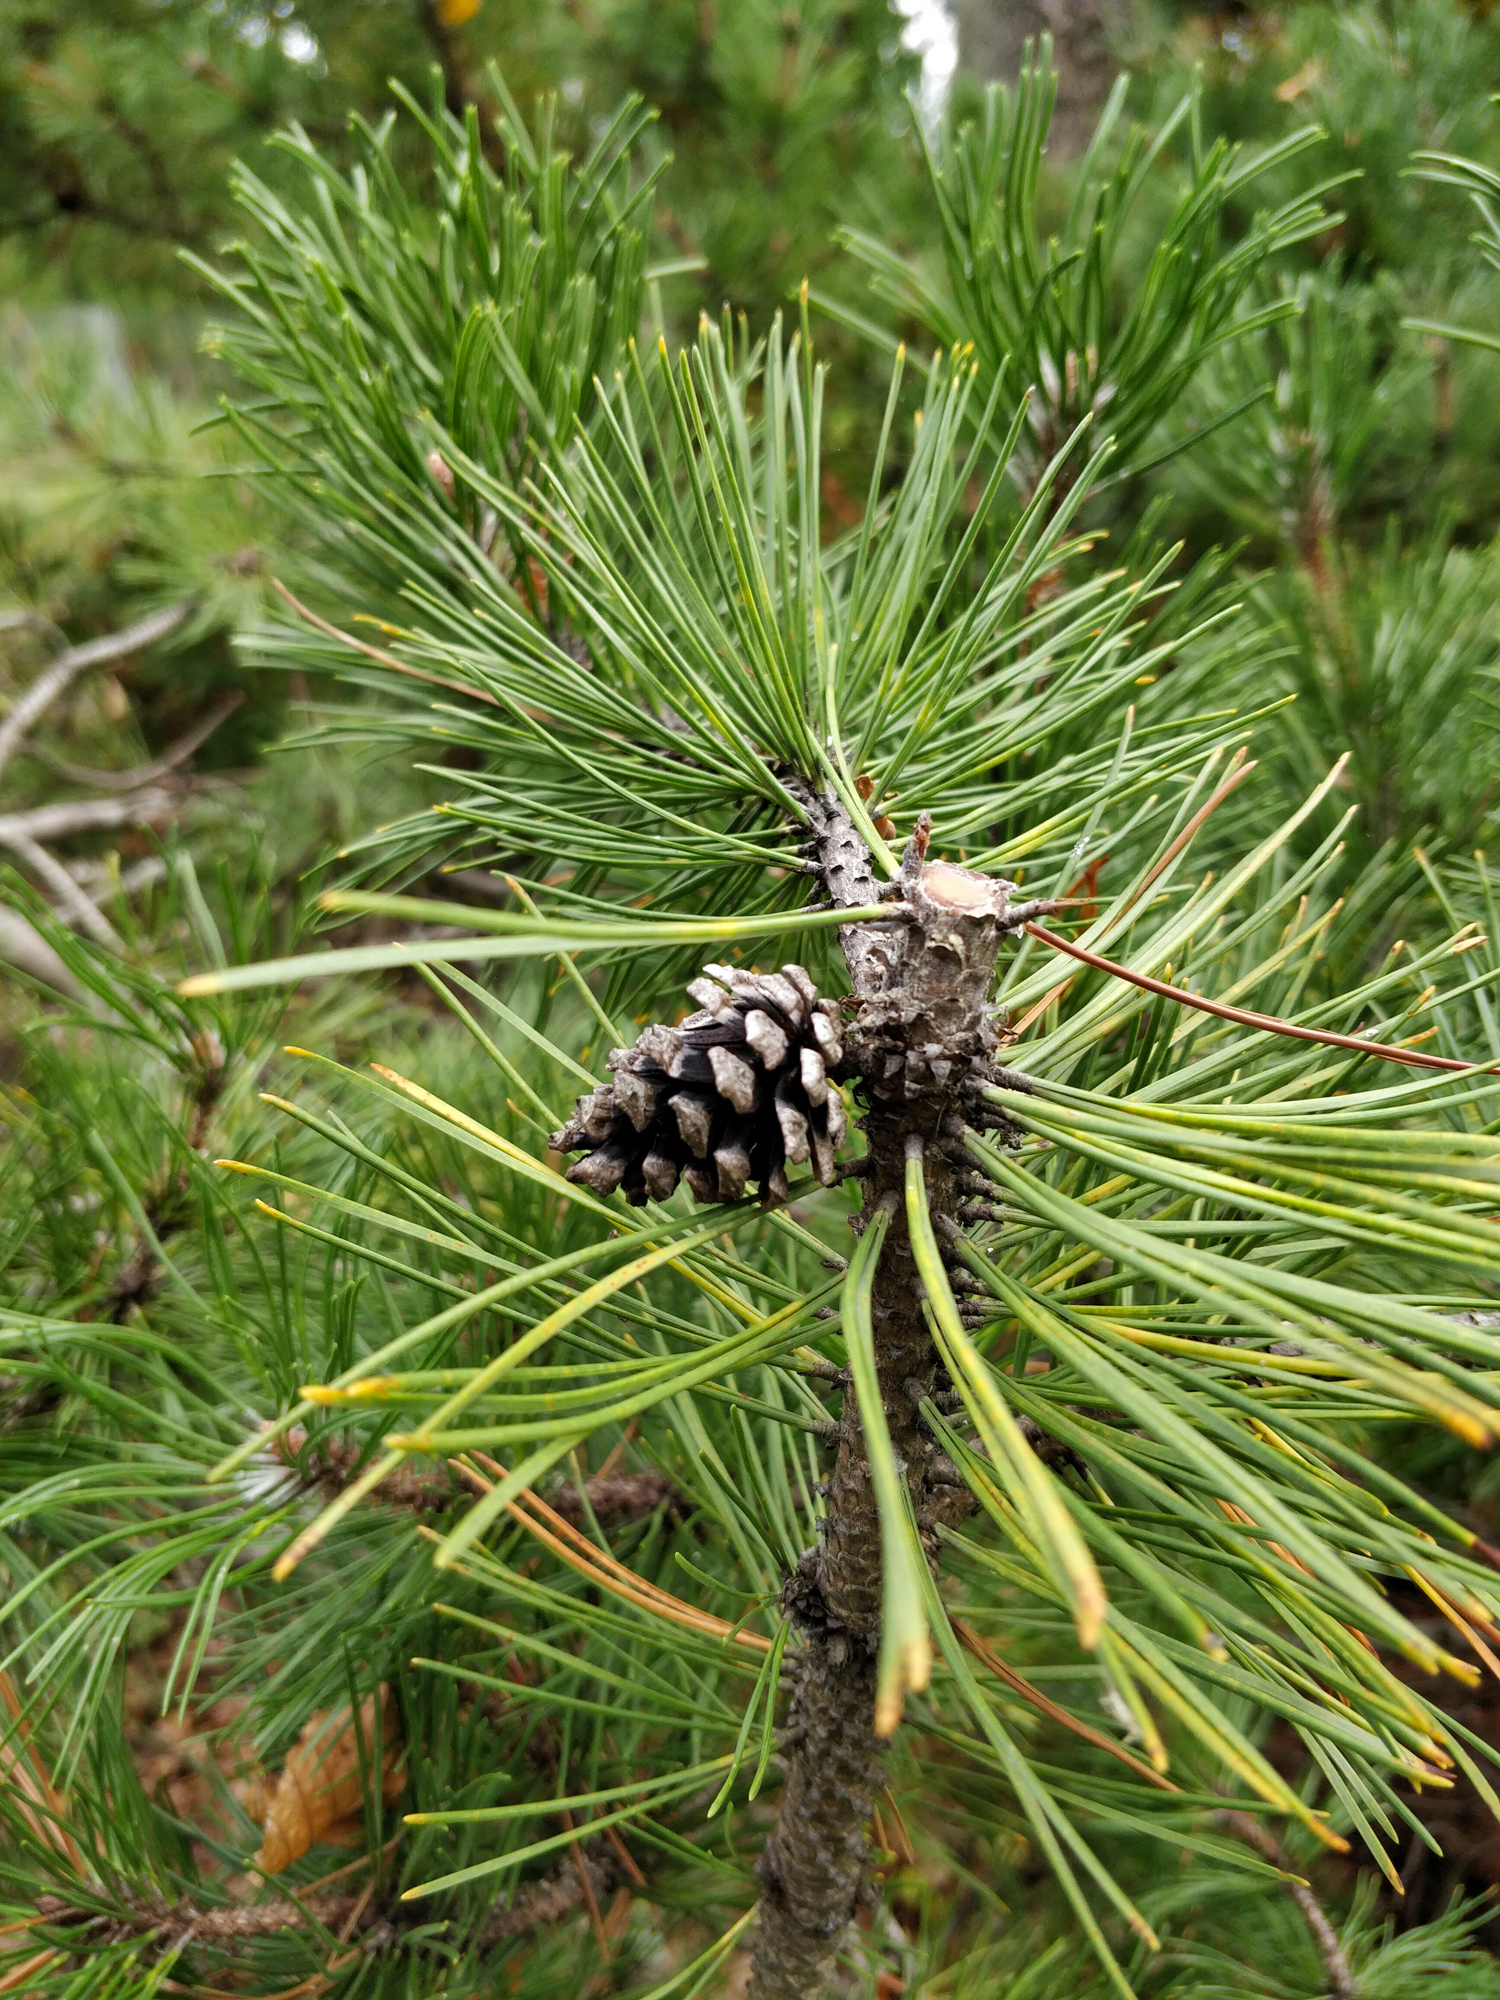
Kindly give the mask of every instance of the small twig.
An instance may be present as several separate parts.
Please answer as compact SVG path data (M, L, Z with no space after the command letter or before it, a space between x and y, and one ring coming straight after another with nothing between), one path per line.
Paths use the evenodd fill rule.
M586 1870L595 1896L612 1888L612 1872L606 1864L578 1856L578 1869L571 1868L518 1890L508 1909L493 1912L482 1924L473 1939L474 1946L480 1951L572 1915L584 1902L580 1875Z
M1288 1877L1285 1886L1310 1931L1326 1972L1328 2000L1359 2000L1357 1983L1333 1925L1307 1882L1297 1877L1294 1867L1272 1832L1250 1814L1226 1808L1213 1815Z
M118 872L98 862L73 862L64 865L95 906L118 897L129 897L139 890L165 879L169 872L166 862L160 855L149 855Z
M42 840L157 820L176 805L176 795L160 789L140 791L125 798L65 802L15 814L0 815L0 844L25 863L49 890L60 914L73 925L84 930L111 949L120 946L119 936L63 864L41 845Z
M306 1442L306 1433L298 1427L272 1440L269 1453L289 1470L299 1474L311 1485L320 1485L335 1492L343 1489L362 1469L362 1451L358 1440L346 1437L326 1437L320 1440L315 1453L303 1465L299 1459ZM456 1500L459 1490L444 1470L428 1471L409 1465L394 1470L375 1490L370 1499L379 1504L421 1514L439 1512Z
M370 1924L378 1919L360 1906L368 1904L369 1890L358 1894L310 1895L295 1902L283 1899L260 1905L226 1905L202 1910L183 1900L172 1906L146 1905L118 1909L103 1918L54 1894L37 1897L38 1922L61 1929L89 1926L94 1937L107 1942L133 1935L159 1938L172 1948L185 1941L224 1945L267 1936L311 1922L331 1930L347 1926L351 1916Z
M607 1525L622 1525L648 1518L663 1502L685 1514L690 1507L671 1477L650 1466L637 1472L604 1469L584 1481L589 1503L598 1518ZM409 1464L390 1473L370 1497L374 1502L420 1514L439 1512L453 1503L459 1492L445 1469L425 1470ZM339 1490L363 1468L361 1448L355 1438L324 1437L305 1469L308 1480ZM299 1470L299 1458L307 1438L296 1429L277 1438L269 1449L288 1469ZM574 1528L583 1518L582 1504L576 1489L565 1487L551 1497L554 1510Z
M13 847L18 839L34 841L60 839L80 832L99 831L150 821L174 809L181 794L158 787L145 789L124 797L59 802L23 812L0 814L0 844Z
M27 833L21 830L20 822L25 816L0 817L0 846L6 847L32 870L51 891L61 915L70 922L85 930L107 948L118 948L121 942L118 934L61 863Z
M1040 925L1028 922L1025 926L1027 933L1055 949L1149 992L1233 1023L1307 1042L1346 1049L1416 1068L1479 1074L1500 1073L1496 1067L1470 1063L1376 1043L1354 1036L1309 1028L1271 1016L1217 1002L1126 967L1064 939Z
M602 1527L622 1525L647 1518L665 1503L669 1511L681 1516L691 1509L671 1476L655 1466L621 1473L608 1466L584 1480L589 1506ZM551 1505L558 1514L576 1528L584 1525L582 1500L576 1488L563 1486L551 1496Z
M175 809L176 794L154 784L181 765L244 698L236 693L221 700L200 725L156 761L127 772L111 773L77 769L42 753L32 753L68 782L87 784L126 796L52 803L27 811L0 815L0 843L38 878L64 920L112 950L120 947L120 937L68 869L42 843L76 834L150 822ZM28 732L80 673L138 650L169 634L188 617L192 605L184 603L149 616L123 631L65 651L29 687L0 726L0 770L23 747ZM0 954L64 991L77 990L66 969L23 918L7 912L0 921Z
M188 1944L222 1949L312 1925L335 1933L344 1944L360 1932L379 1932L389 1921L372 1897L373 1882L359 1893L304 1894L297 1900L280 1899L257 1905L226 1904L202 1909L183 1899L173 1905L147 1904L118 1907L104 1914L77 1905L60 1895L39 1895L34 1925L62 1931L83 1930L95 1946L137 1937L153 1940L164 1950L177 1950ZM472 1945L481 1951L572 1915L590 1898L597 1912L599 1897L615 1887L617 1870L609 1859L593 1860L579 1853L576 1867L520 1889L506 1910L491 1913L473 1936ZM9 1973L0 1986L4 1991L61 1953L53 1946Z
M37 751L31 753L66 782L114 792L129 791L153 784L181 766L246 700L241 692L226 694L204 719L153 762L120 772L98 771L74 766Z
M0 958L30 977L73 999L82 998L82 990L60 956L27 919L18 913L0 905Z
M171 634L188 618L193 606L183 602L151 614L123 630L70 649L51 663L21 697L0 726L0 771L10 761L31 728L79 673L136 652Z

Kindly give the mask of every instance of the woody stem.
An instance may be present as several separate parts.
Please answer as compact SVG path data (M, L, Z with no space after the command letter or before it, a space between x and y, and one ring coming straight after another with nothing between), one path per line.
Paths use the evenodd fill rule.
M849 927L843 935L855 1017L847 1045L863 1099L868 1158L858 1233L881 1206L893 1214L875 1278L872 1309L877 1377L892 1445L908 1479L918 1522L932 1519L936 1451L919 1417L919 1402L934 1391L938 1370L905 1221L903 1194L908 1141L921 1140L932 1215L953 1218L961 1200L950 1148L962 1133L961 1089L987 1074L993 1040L984 1009L1005 918L998 886L956 869L923 866L925 836L909 852L891 928ZM762 1882L750 2000L809 2000L827 1992L839 1948L865 1887L869 1855L866 1829L883 1776L882 1746L873 1729L881 1592L880 1528L857 1399L846 1394L820 1545L806 1552L783 1597L804 1638L782 1750L785 1780L777 1826L758 1863ZM807 798L819 871L834 903L848 907L880 897L867 849L836 800Z

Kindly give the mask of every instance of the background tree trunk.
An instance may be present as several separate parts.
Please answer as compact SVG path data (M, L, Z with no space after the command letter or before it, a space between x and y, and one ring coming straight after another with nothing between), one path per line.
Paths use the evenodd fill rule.
M1127 0L952 0L958 28L960 67L981 78L1013 82L1019 72L1025 43L1050 33L1059 80L1057 103L1049 140L1051 152L1071 156L1083 151L1119 67L1113 45L1128 23Z

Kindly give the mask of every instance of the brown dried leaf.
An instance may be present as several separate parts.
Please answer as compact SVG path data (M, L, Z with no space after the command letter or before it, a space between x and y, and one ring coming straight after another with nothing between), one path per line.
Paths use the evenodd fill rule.
M263 1840L253 1864L265 1873L276 1874L306 1853L315 1842L350 1845L364 1832L361 1758L367 1764L374 1751L376 1702L380 1704L382 1754L381 1796L388 1805L401 1795L406 1780L397 1718L388 1687L382 1683L374 1695L365 1698L355 1718L347 1704L314 1714L302 1730L297 1746L290 1752L273 1789L268 1779L257 1781L246 1809L263 1824Z
M1276 87L1273 94L1278 101L1284 104L1293 103L1310 88L1316 87L1323 77L1325 66L1322 57L1314 56L1293 75Z

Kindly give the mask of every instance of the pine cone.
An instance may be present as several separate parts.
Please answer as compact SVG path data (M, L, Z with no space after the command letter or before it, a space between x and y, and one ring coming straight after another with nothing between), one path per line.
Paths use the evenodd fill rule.
M655 1024L645 1029L633 1049L615 1049L607 1060L615 1081L578 1100L571 1122L550 1141L558 1152L585 1152L566 1175L602 1197L621 1187L632 1206L668 1198L684 1176L697 1203L738 1200L754 1180L766 1201L788 1197L785 1164L812 1161L824 1186L837 1179L834 1160L848 1126L842 1100L827 1080L827 1069L842 1059L837 1003L820 998L806 971L793 963L777 974L748 973L713 964L686 989L702 1008L676 1028Z

